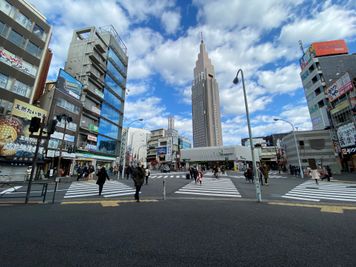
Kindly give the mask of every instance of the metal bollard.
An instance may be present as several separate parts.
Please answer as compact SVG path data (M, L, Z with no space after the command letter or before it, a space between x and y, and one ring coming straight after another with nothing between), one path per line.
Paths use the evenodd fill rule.
M58 182L60 181L59 177L58 176L55 180L55 187L53 193L52 204L54 204L56 191L57 191Z
M167 199L166 198L166 183L164 178L163 180L163 200Z

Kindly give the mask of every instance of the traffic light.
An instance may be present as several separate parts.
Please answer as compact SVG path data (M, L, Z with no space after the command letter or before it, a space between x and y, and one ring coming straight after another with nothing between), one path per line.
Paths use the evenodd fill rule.
M39 128L40 130L41 124L41 118L37 117L32 117L30 124L29 130L31 133L36 132L38 132Z
M47 134L50 135L54 133L56 129L56 126L58 121L53 119L48 125L47 128Z

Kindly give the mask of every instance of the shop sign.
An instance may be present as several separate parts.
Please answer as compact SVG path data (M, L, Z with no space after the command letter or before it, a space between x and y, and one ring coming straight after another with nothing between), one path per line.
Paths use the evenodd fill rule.
M338 128L337 131L340 147L343 148L347 147L356 146L356 131L354 123L353 122L348 124L347 124Z
M33 76L36 76L37 70L37 68L18 57L12 53L1 47L0 48L0 61L24 73L29 74Z
M60 69L57 80L57 88L67 93L77 99L81 99L80 98L82 92L83 84L67 72L62 69Z
M348 73L346 72L344 75L339 78L339 79L326 89L326 93L328 97L330 102L334 101L335 100L349 91L353 88L351 79Z
M89 124L89 130L97 133L98 131L98 126L97 126L93 124Z
M89 135L87 135L87 140L88 140L92 141L97 142L97 137L92 135L87 134Z
M29 137L30 134L29 129L30 121L24 118L20 118L13 116L0 116L0 158L3 158L7 160L32 160L36 147L37 139ZM43 150L43 140L39 149L39 158L43 157L42 156Z
M88 144L86 144L85 149L88 150L93 151L97 151L98 150L96 145Z
M41 118L44 116L42 115L47 115L47 111L45 110L29 104L25 102L15 99L11 114L31 121L32 117L37 117Z
M51 136L51 138L54 138L62 140L63 138L63 134L64 133L60 132L55 131ZM71 135L65 134L64 140L66 141L73 142L74 142L75 137Z

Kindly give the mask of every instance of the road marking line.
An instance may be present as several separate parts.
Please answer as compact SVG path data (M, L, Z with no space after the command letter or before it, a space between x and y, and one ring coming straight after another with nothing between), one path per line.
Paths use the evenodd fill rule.
M116 207L124 203L136 203L136 200L93 200L91 201L69 201L61 202L61 205L72 205L91 204L99 204L103 206L101 207ZM142 202L158 202L158 200L152 199L154 200L149 200L149 199L147 200L140 200L140 204Z
M347 206L327 205L322 205L318 204L316 205L312 204L294 203L274 202L267 202L268 204L273 205L290 206L299 207L316 208L320 208L321 213L322 212L335 213L341 214L344 213L344 210L355 210L356 212L356 206Z

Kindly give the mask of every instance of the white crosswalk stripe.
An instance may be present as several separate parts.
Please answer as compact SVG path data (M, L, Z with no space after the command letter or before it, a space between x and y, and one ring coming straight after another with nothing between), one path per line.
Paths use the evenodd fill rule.
M194 181L188 184L181 188L174 193L180 194L197 195L209 196L232 197L241 198L241 196L237 189L230 179L226 178L221 178L217 179L213 178L203 178L203 181L201 185L198 183L196 185Z
M275 175L271 174L273 175L270 174L268 178L269 179L284 179L288 178L288 177L280 175ZM236 175L238 176L231 175L231 177L241 179L246 179L244 175Z
M349 183L327 182L319 182L319 186L313 181L307 181L297 186L291 190L286 194L282 196L283 198L292 199L312 201L318 202L321 200L331 200L352 202L356 202L356 184Z
M165 178L167 179L167 178L171 179L172 178L185 178L185 175L168 175L170 176L164 175L165 176L159 175L152 175L148 177L150 178L149 179Z
M68 189L64 197L65 198L76 198L81 197L98 196L98 185L93 181L89 182L85 181L83 182L73 182ZM102 193L103 197L114 197L118 196L133 195L136 190L120 182L116 181L107 181L104 185Z

